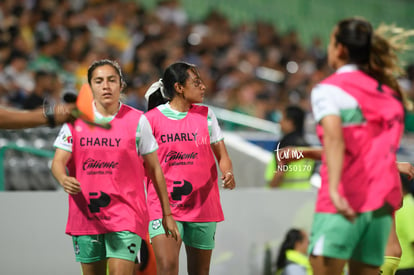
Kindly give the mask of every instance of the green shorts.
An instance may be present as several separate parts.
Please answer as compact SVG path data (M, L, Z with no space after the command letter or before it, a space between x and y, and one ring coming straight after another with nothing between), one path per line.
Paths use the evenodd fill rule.
M128 231L122 231L96 235L88 235L72 236L73 245L77 262L86 263L90 263L102 260L108 258L116 258L134 261L141 246L142 239L136 234Z
M370 265L377 266L381 266L383 262L385 250L389 235L392 223L392 216L390 207L383 207L377 210L368 212L360 213L354 222L348 222L341 214L325 213L316 213L314 217L311 233L309 249L309 255L323 256L341 259L350 259Z
M215 246L215 242L216 222L188 222L176 221L177 226L179 230L181 237L185 245L199 249L208 250L212 250ZM162 225L162 219L159 219L150 221L149 226L149 232L150 238L154 237L161 234L165 234L165 231Z

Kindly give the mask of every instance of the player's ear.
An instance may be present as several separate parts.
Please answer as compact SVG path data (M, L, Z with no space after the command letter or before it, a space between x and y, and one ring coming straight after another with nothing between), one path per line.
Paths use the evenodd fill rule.
M183 89L184 89L183 85L179 84L181 83L175 82L174 87L175 91L180 94L183 93Z
M342 43L338 42L337 41L336 47L336 51L338 58L339 58L343 60L347 60L349 56L349 52L347 48Z

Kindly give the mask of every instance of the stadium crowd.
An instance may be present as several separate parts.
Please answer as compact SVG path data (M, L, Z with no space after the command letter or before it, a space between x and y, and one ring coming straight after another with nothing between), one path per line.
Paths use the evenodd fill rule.
M59 0L20 1L6 0L0 3L0 104L21 108L30 109L40 105L45 97L59 101L65 92L75 92L85 80L87 67L94 60L102 58L116 59L123 66L128 84L125 103L145 111L144 93L152 82L156 81L167 64L180 60L196 64L207 84L209 93L207 102L233 110L258 117L277 121L279 112L287 103L299 104L309 110L308 95L311 86L326 75L325 47L317 37L312 46L305 49L294 29L282 34L270 23L258 21L232 27L228 19L217 11L212 10L204 20L197 22L190 22L185 11L177 0L163 1L150 11L131 1L77 1Z
M80 0L39 0L25 1L5 0L0 3L0 104L25 109L32 109L42 104L44 98L60 102L64 93L77 91L86 81L85 77L88 66L95 60L103 58L116 59L122 66L128 83L124 100L127 104L145 111L144 94L150 84L157 80L166 66L176 61L186 61L197 65L208 88L207 103L268 120L279 121L284 106L291 104L299 105L310 112L309 95L312 86L330 73L326 63L326 47L317 36L309 47L303 45L297 32L293 29L281 33L273 24L259 20L232 27L228 19L216 10L211 10L203 20L191 22L187 13L177 0L161 1L154 9L148 10L134 1ZM410 97L413 98L413 67L407 66L408 77L402 81Z

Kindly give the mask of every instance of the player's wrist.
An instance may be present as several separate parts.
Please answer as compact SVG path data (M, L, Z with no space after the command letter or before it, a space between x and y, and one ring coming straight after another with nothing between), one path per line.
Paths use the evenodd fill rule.
M47 123L47 124L50 128L54 128L56 126L55 111L55 106L52 104L44 104L43 107L43 114L46 119Z
M226 175L233 176L233 171L229 170L224 173Z

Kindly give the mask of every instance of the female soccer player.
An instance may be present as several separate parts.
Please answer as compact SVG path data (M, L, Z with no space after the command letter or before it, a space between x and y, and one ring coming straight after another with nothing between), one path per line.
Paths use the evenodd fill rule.
M77 120L72 124L64 124L55 143L56 151L52 165L52 173L69 195L69 215L66 229L66 233L72 236L76 260L81 263L83 275L105 275L108 266L109 274L120 274L131 275L134 270L136 256L141 244L142 239L146 237L148 222L148 215L146 203L144 178L145 174L144 165L148 176L153 181L154 195L160 202L160 211L164 214L163 225L168 240L179 238L178 228L172 217L163 175L156 152L158 146L152 134L147 120L141 111L136 110L121 103L120 96L124 83L120 67L116 62L109 60L101 60L93 63L88 70L88 79L94 99L95 116L101 121L108 121L111 125L111 130L93 128L81 120ZM65 173L67 167L69 174Z
M222 181L224 188L234 189L235 183L232 168L232 163L228 155L216 117L208 107L197 105L203 101L206 89L195 66L184 62L178 62L171 65L165 70L162 80L153 84L147 93L149 109L154 108L146 113L154 135L159 145L158 154L166 180L172 213L171 214L177 222L186 249L188 274L209 274L210 262L216 229L216 223L224 219L220 201L217 179L218 178L215 157L222 175ZM150 235L156 257L158 274L178 274L178 263L181 244L173 241L165 236L164 230L159 224L167 217L162 215L159 200L155 195L153 184L150 182L148 189L148 204L151 221L149 227Z
M398 68L393 45L373 29L369 22L361 18L350 18L339 21L332 31L328 48L328 64L337 71L314 88L311 94L312 107L315 118L318 122L317 131L323 146L321 174L322 184L318 194L309 250L311 263L315 274L341 274L345 263L349 262L350 274L376 275L383 261L384 253L393 220L392 214L401 204L401 189L396 161L396 153L403 131L404 114L402 100L402 93L394 74Z

